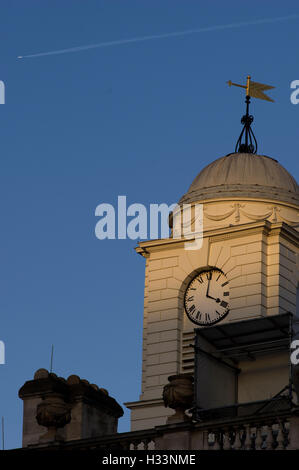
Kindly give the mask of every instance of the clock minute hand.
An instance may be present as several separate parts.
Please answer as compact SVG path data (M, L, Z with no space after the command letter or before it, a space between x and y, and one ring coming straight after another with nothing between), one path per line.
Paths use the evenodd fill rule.
M212 298L209 294L210 278L208 281L208 285L206 295L206 297L214 300L218 303L220 302L220 300L218 297L217 299L213 297Z
M211 276L208 280L208 284L206 293L206 297L211 298L213 299L214 298L209 295L209 290L210 286Z
M206 292L206 297L210 297L209 294L210 279L208 279L207 291Z

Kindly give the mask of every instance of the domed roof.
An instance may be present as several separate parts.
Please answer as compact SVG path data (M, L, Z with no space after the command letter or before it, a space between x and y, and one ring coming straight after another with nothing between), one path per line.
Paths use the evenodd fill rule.
M216 160L207 166L200 172L191 185L187 193L181 198L180 203L187 203L209 199L218 199L230 197L245 197L257 199L274 199L299 205L299 187L296 181L285 168L280 165L275 159L266 156L247 153L233 153Z

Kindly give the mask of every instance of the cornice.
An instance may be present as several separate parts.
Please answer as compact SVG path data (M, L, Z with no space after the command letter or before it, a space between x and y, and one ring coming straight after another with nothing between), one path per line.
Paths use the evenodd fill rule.
M164 406L164 402L161 397L157 399L142 400L133 402L127 402L123 404L127 407L127 408L132 410L138 408L142 407L157 406Z
M287 224L283 222L272 223L266 220L265 221L243 224L222 228L218 228L205 231L203 234L204 239L208 238L211 242L215 242L237 238L257 234L262 234L266 236L271 236L280 235L286 240L294 244L299 247L299 232ZM145 257L149 256L151 252L164 250L166 249L180 247L186 242L194 241L194 237L190 239L172 239L174 238L151 240L139 242L138 246L135 248L136 252Z

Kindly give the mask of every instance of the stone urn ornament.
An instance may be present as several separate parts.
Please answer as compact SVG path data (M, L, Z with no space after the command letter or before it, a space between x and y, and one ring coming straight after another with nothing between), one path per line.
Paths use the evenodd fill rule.
M168 377L169 383L164 386L163 393L163 399L165 407L171 408L175 410L175 414L167 418L167 423L175 423L177 422L188 421L189 419L185 413L185 411L191 408L193 404L194 395L193 378L192 374L179 374L177 375L173 375Z
M63 441L63 436L59 433L59 429L62 428L71 421L71 410L70 405L68 405L60 394L53 394L45 398L44 398L42 402L38 404L37 409L37 413L36 418L39 425L47 427L48 431L40 437L40 442Z

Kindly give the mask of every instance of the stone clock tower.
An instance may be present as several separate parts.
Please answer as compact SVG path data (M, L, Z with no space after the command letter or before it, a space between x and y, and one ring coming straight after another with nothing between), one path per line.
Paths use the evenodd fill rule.
M239 321L276 315L286 312L296 315L296 299L299 274L299 188L293 177L273 158L251 153L234 153L217 159L202 170L195 179L186 194L181 198L180 203L203 203L203 244L199 250L185 250L183 240L173 238L140 242L136 250L146 261L143 340L142 391L139 401L126 404L131 410L131 430L145 429L164 424L173 411L163 406L162 391L170 375L181 373L193 372L194 362L194 352L192 345L195 325L190 319L195 308L209 315L206 320L212 319L219 314L218 325ZM270 384L275 383L273 390L265 385L255 390L255 396L247 396L251 393L246 386L239 389L239 402L267 399L284 386L287 380L284 372L273 374ZM198 282L197 303L193 309L193 296L191 290L192 280L201 275L205 284L205 305L201 308L201 286ZM264 363L265 370L272 365Z

